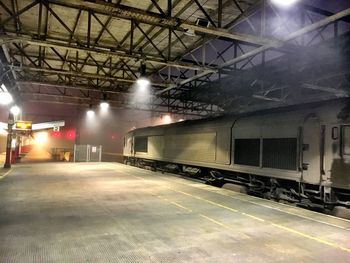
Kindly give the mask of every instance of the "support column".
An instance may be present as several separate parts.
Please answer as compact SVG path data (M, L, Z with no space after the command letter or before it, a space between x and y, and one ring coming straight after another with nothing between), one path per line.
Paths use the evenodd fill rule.
M8 119L8 132L7 139L6 154L6 158L4 166L4 168L11 168L11 154L12 134L12 129L14 122L14 117L12 113L10 113Z

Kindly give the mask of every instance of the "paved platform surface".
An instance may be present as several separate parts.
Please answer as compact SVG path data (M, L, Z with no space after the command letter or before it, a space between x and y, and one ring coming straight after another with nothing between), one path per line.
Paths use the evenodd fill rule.
M223 189L216 188L173 176L144 170L119 164L106 163L94 164L48 163L50 164L26 164L18 165L5 177L0 180L0 262L196 262L350 262L350 222L345 220L253 197Z

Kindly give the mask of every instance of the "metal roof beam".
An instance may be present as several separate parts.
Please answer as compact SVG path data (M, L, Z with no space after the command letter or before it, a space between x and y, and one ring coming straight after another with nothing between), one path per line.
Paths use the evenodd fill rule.
M70 51L74 51L83 52L110 57L114 57L127 59L131 59L136 61L144 59L146 63L150 63L150 64L167 66L186 69L203 71L204 70L210 70L214 72L215 69L192 64L173 61L160 60L146 57L146 58L139 55L131 55L120 52L110 51L109 50L95 47L94 48L90 48L63 43L59 42L39 40L23 37L0 36L0 45L10 43L22 43L39 46L56 48L69 50Z
M108 3L100 0L77 0L73 2L70 0L48 0L49 3L75 9L90 11L127 20L132 20L161 27L167 27L185 32L189 30L195 31L195 32L214 36L223 37L235 40L261 45L276 43L279 41L264 38L257 36L238 33L233 33L228 30L223 28L205 27L200 26L175 17L165 17L160 14L119 4Z
M323 19L310 25L304 27L294 32L289 34L276 44L270 44L257 48L242 55L233 59L229 60L222 64L217 68L224 69L236 63L250 58L270 49L279 48L283 47L287 42L294 39L318 29L324 27L345 17L350 16L350 7L338 13ZM205 76L212 73L210 72L205 73L205 71L192 77L187 80L180 83L180 86L189 82ZM158 92L160 94L171 89L171 87L165 89Z
M85 78L98 79L109 81L114 81L118 82L131 83L131 84L135 82L135 79L129 79L113 77L102 75L89 73L85 73L73 71L60 70L56 69L39 68L27 66L18 66L8 65L6 66L16 71L24 71L29 70L27 71L41 72L59 75L72 76ZM158 83L152 83L152 86L164 87L166 88L174 86L174 84Z

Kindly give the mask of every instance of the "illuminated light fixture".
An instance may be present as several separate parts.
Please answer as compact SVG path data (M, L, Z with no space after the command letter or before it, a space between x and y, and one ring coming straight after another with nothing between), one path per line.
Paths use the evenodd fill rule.
M90 118L94 117L95 113L92 108L92 105L90 105L88 110L87 111L87 116Z
M105 102L101 102L100 105L101 109L103 110L107 110L109 107L109 103L104 101Z
M178 122L183 122L185 120L183 119L179 119Z
M271 0L272 3L276 5L284 7L288 7L294 4L300 0Z
M0 104L4 105L8 105L8 104L12 103L13 99L12 95L9 93L5 85L3 84L1 85L0 94Z
M139 89L144 90L151 85L150 81L147 77L146 70L146 64L143 62L141 62L140 71L140 76L136 83Z
M167 124L171 123L172 119L170 115L167 115L163 116L163 121L166 125Z
M104 92L103 97L103 101L101 101L100 106L101 110L103 111L107 111L107 110L109 107L109 103L107 101L107 96Z
M46 132L41 132L37 133L34 135L35 143L41 145L45 144L47 142L48 138L48 133Z
M10 108L10 112L15 116L19 115L20 111L20 108L16 105L15 105Z
M145 90L146 88L150 86L150 81L146 78L139 78L136 83L137 83L138 88L142 89L140 90Z

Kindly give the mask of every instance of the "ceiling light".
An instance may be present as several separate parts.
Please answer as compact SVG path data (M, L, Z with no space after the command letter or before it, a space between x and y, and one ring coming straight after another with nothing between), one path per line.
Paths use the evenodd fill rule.
M5 85L3 84L1 84L1 88L3 92L8 92L8 91Z
M104 101L100 103L100 106L102 110L107 110L109 107L109 103L105 101Z
M300 0L271 0L272 3L276 5L278 5L284 7L288 7L294 4Z
M92 118L95 114L95 112L91 109L90 108L87 112L87 116L90 118Z
M86 115L90 118L94 117L95 113L93 109L92 110L92 106L90 103L89 108L86 113L88 114Z
M167 124L171 123L172 119L170 115L167 115L163 116L163 121L166 125Z
M6 105L10 104L13 100L12 95L8 92L0 92L0 104L5 105Z
M150 86L151 83L150 82L147 78L139 78L136 82L137 86L142 90L143 90Z
M15 105L10 108L10 112L15 116L17 116L20 112L20 108L16 105Z

